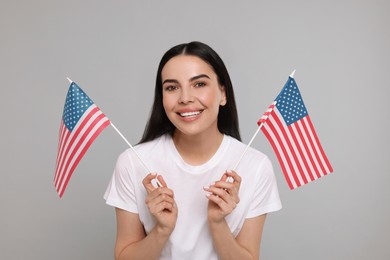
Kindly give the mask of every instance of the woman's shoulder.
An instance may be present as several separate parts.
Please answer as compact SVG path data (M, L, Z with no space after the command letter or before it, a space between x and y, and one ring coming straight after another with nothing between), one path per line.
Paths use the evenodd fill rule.
M117 166L126 167L132 165L134 161L138 161L141 158L143 161L149 158L153 158L157 157L166 150L166 145L170 137L164 135L159 137L158 137L153 140L135 145L133 148L128 148L119 154L117 161Z
M230 149L236 149L236 155L235 153L236 160L240 160L239 164L236 166L236 170L242 177L252 181L254 183L262 183L270 181L274 179L274 172L272 163L268 156L264 153L256 148L250 147L245 151L248 145L232 137L231 137L231 145ZM243 156L244 150L245 152L244 156Z
M241 141L240 141L233 137L229 136L226 137L230 140L229 141L231 146L231 150L233 150L237 152L239 156L245 151L245 152L245 156L242 158L254 158L257 160L262 160L267 159L267 155L265 154L261 151L251 146L247 148L247 144L246 144ZM246 149L247 149L246 152L245 149Z
M133 147L135 149L129 148L127 149L121 153L119 157L132 157L135 155L134 150L140 155L149 156L154 153L164 150L168 143L171 138L169 135L163 135L150 141L149 141L138 144Z

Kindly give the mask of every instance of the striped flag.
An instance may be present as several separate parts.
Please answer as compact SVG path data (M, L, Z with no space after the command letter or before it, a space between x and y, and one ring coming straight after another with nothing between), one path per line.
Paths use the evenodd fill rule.
M60 197L62 197L72 174L85 153L93 142L103 130L107 126L111 123L109 120L83 91L76 83L72 82L69 88L66 99L62 119L60 124L58 148L54 181L56 190Z
M319 178L332 172L333 170L324 152L302 99L299 89L294 79L290 76L284 87L277 97L274 102L258 122L259 125L263 124L261 129L271 144L280 164L286 180L290 189L294 189Z

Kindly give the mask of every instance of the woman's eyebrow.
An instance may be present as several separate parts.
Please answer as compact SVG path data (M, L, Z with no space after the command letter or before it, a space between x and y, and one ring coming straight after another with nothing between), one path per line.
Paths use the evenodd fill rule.
M178 81L174 79L167 79L163 81L162 84L163 85L166 83L178 83Z
M201 78L205 77L209 79L211 78L207 75L205 74L201 74L196 76L195 76L190 79L190 81L192 81L196 80L200 78Z
M202 74L195 76L191 78L190 79L189 81L191 82L196 80L200 78L204 78L204 77L209 79L211 78L207 75L205 74ZM179 83L178 80L174 79L167 79L163 81L162 84L163 86L166 83Z

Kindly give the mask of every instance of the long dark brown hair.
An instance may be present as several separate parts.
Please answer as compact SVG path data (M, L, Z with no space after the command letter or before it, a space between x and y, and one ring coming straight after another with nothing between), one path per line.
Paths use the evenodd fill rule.
M173 135L175 127L168 118L163 107L162 88L162 81L161 72L166 63L172 58L179 55L192 55L197 57L209 64L217 75L219 84L224 87L227 101L226 105L220 107L218 117L218 128L220 132L233 137L241 141L237 111L232 83L225 65L220 57L212 48L205 44L200 42L189 42L191 43L181 44L173 47L164 54L161 60L158 68L156 80L154 101L151 111L150 117L147 123L140 143L150 141L167 133Z

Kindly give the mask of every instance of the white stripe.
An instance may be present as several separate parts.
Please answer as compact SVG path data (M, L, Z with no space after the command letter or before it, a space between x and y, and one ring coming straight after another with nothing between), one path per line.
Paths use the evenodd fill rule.
M83 115L75 126L73 130L70 134L67 140L63 150L64 151L61 156L60 163L60 168L57 169L57 174L59 178L61 175L62 177L63 168L65 167L66 163L68 160L69 155L73 149L72 146L67 154L65 152L68 147L69 146L73 136L74 136L77 130L80 126L84 120L96 106L97 105L93 104L85 111ZM58 177L57 180L55 182L56 187L58 184ZM73 144L73 148L76 142L77 144L77 138ZM90 126L90 121L85 127L84 130L89 124ZM69 130L65 127L67 132L69 132ZM81 134L77 137L80 138ZM102 113L99 111L98 111L98 112Z
M304 184L305 183L300 174L299 170L295 161L292 152L294 151L291 151L288 145L288 140L286 140L281 129L279 127L273 117L270 117L271 121L275 127L278 132L278 133L287 152L287 155L290 160L295 172L298 179L300 185L299 186ZM278 109L275 109L275 113L276 113L281 123L284 128L287 128L286 124L285 124L282 116L279 112ZM289 129L285 129L287 133L288 130Z
M66 163L69 159L69 157L73 150L76 145L83 134L96 117L103 113L99 109L89 120L85 125L83 129L82 129L70 148L67 154L64 153L61 157L61 161L62 165L61 166L59 170L58 168L58 175L62 176ZM77 131L78 129L85 119L96 106L95 103L88 108L75 126L70 135L65 145L64 150L65 152L68 147L73 137ZM56 184L56 188L58 184L58 182L57 181ZM65 158L63 157L66 156Z
M293 151L292 151L295 155L298 161L297 161L292 157L289 158L294 162L294 166L295 165L299 164L301 167L303 172L299 171L299 169L296 170L297 175L300 181L301 186L302 185L306 183L302 177L303 174L306 178L307 182L310 182L311 180L309 173L304 164L304 162L305 158L302 158L298 148L299 144L295 142L290 131L289 130L288 126L283 123L285 122L282 122L285 127L285 129L287 137L290 141ZM299 139L298 133L293 131L294 134L297 140ZM274 111L278 113L279 118L283 117L282 116L277 110ZM290 127L294 127L293 123Z
M301 157L308 166L310 168L308 169L305 164L302 164L302 166L308 173L308 178L309 182L312 181L312 178L311 178L309 173L312 173L314 180L317 179L315 172L310 160L309 155L308 155L302 140L298 132L297 127L297 126L299 127L300 126L296 123L295 123L291 125L291 129L292 129L297 139L298 144L301 148L303 154L303 158ZM302 132L303 130L299 128L301 131Z
M315 166L320 174L321 176L321 172L322 172L314 153L313 148L309 140L309 138L305 129L303 126L302 120L301 120L297 122L301 130L302 130L303 136L305 140L309 150L309 155L313 160L315 164ZM315 179L318 179L316 172L314 170L313 174L315 177ZM305 123L306 127L308 126Z
M297 185L294 178L293 179L292 173L283 152L281 147L275 135L271 129L270 129L268 124L274 124L274 120L271 121L272 116L270 116L267 122L263 127L265 127L265 129L269 134L275 145L279 155L282 161L283 165L286 170L286 172L291 183L294 189L295 187L296 189ZM274 125L274 126L277 130L277 126Z
M305 122L304 120L300 122L304 125L306 126L305 135L307 139L308 144L310 149L310 152L314 161L319 174L321 175L319 176L323 176L324 174L322 171L320 163L317 159L314 149L315 149L310 142L310 139L312 139L312 136L310 136L310 130L309 132L310 127L308 124L307 119ZM315 142L315 140L311 140L314 142Z
M81 152L87 144L91 138L96 132L100 127L103 124L107 121L108 121L108 117L104 117L93 127L84 140L77 151L72 159L66 172L65 173L65 177L64 177L62 182L59 187L59 193L60 195L64 187L65 182L67 178L70 173L71 168L72 168ZM92 118L91 119L88 123L89 126L91 121L93 121ZM103 113L99 110L100 113L95 113L97 114L101 114ZM79 143L80 139L76 142ZM84 129L83 132L85 132Z
M317 143L313 133L312 132L310 126L306 117L304 117L306 126L307 124L308 131L310 135L310 136L313 141L315 147L314 147L317 152L318 155L321 161L321 163L324 167L326 172L325 171L324 176L326 173L330 173L330 170L327 165L325 161L325 160L322 155L321 150L319 147L319 144Z
M273 109L272 108L268 108L266 112L262 115L261 119L264 120L265 120L269 117L271 112L272 112Z
M61 156L63 151L62 149L64 145L64 136L66 132L66 130L65 125L64 125L62 120L61 120L59 136L59 140L57 154L57 158L55 168L56 172L54 181L55 183L58 177L58 165L60 161Z
M56 164L57 162L58 164L60 152L63 146L63 138L65 134L65 129L64 129L65 127L62 120L61 119L60 130L59 134L58 147L58 156Z
M86 132L88 128L96 118L98 116L103 113L101 111L97 111L89 120L85 125L83 129L82 129L70 148L68 154L67 152L66 158L61 168L61 174L62 182L61 179L56 184L56 188L59 189L60 185L62 188L62 186L69 174L69 172L77 155L78 155L80 151L83 147L82 145L77 149L79 150L75 150L77 146L82 142L81 138ZM71 154L75 151L77 151L76 152L71 159ZM68 168L65 168L68 161L69 163ZM87 139L84 139L84 142L89 140ZM88 138L89 133L87 133L87 138ZM93 129L90 131L93 131L94 127ZM73 131L72 134L74 133Z

